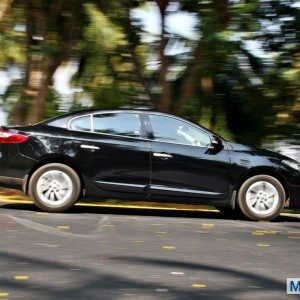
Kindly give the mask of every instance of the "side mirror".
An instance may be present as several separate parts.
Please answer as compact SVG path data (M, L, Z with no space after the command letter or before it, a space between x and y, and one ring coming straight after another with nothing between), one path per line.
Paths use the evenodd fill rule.
M211 149L216 150L220 150L224 147L223 146L222 140L218 137L214 135L212 135L211 138Z

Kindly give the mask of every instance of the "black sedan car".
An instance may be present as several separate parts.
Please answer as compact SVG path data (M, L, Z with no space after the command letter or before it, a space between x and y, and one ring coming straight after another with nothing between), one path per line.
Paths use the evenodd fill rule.
M226 141L208 130L183 118L159 112L134 110L116 110L110 111L86 110L61 116L34 125L3 127L0 132L0 186L20 189L29 195L38 207L48 212L62 212L72 207L80 197L115 198L212 205L222 211L239 209L247 217L254 220L270 220L278 216L284 207L297 208L300 204L300 164L296 161L276 153Z

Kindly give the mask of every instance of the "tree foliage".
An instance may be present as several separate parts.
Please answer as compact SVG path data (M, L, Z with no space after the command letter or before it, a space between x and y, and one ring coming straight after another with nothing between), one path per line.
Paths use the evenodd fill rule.
M0 67L8 71L17 66L21 75L12 81L4 97L13 123L33 123L57 112L63 101L54 89L53 76L57 69L71 60L79 66L70 84L78 90L73 97L71 109L77 109L87 102L101 108L130 107L145 106L186 116L226 136L230 136L239 141L260 144L268 135L295 133L299 128L300 101L299 94L299 72L300 64L299 43L299 8L290 0L243 1L215 0L202 1L194 0L173 1L167 0L118 0L114 1L86 0L75 1L67 0L5 0L1 2L0 27ZM168 19L173 14L182 12L197 20L193 37L175 32L168 24ZM143 18L132 12L156 9L160 22L157 33L146 33ZM177 45L183 45L184 51L169 51Z

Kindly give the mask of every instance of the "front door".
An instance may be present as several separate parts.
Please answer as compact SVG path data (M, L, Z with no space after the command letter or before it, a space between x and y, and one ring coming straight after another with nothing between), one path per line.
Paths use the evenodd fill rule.
M211 138L209 133L197 126L178 118L174 118L169 116L151 113L148 120L151 131L153 136L150 145L152 164L150 193L152 195L188 197L191 202L207 203L215 201L225 200L227 196L229 186L230 170L230 158L227 150L221 149L216 152L211 147Z

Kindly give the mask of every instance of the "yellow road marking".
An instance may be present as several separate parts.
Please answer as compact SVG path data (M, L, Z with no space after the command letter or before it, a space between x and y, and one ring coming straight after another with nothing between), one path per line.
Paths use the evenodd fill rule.
M64 225L58 225L57 228L60 229L68 229L71 227Z
M2 200L1 198L0 202L5 203L17 203L15 204L20 203L33 203L32 201L26 200L12 200L6 199L8 200Z
M28 280L29 278L29 276L22 276L24 275L20 276L22 275L16 275L18 276L14 276L15 280Z
M175 248L175 246L163 246L163 249L170 250L176 249Z
M139 209L151 209L155 210L176 211L189 211L193 212L197 211L202 212L218 212L219 214L219 211L215 209L197 208L192 207L194 208L185 207L187 208L173 207L166 207L154 206L134 205L112 204L107 204L101 203L97 204L85 203L76 203L75 206L90 207L105 207L118 208ZM9 196L1 195L0 203L17 203L32 204L34 203L30 200L22 200L16 199L12 200L6 197L12 197L13 196ZM282 216L288 216L300 218L300 214L286 213L281 213ZM270 221L259 221L262 222L268 223ZM244 225L237 225L235 226L240 226L242 227Z
M252 232L253 235L261 236L265 235L265 233L259 232Z
M278 231L274 230L254 230L256 231L252 232L252 234L261 235L267 234L272 235L274 235L278 233Z
M0 297L8 297L9 295L9 293L7 292L0 292Z
M265 232L268 234L271 235L275 235L279 232L275 230L270 230Z
M269 247L271 245L265 244L257 244L257 246L262 247Z
M101 203L97 204L85 203L76 203L75 206L88 207L99 207L118 208L139 209L151 209L155 210L176 211L189 211L194 212L192 211L207 212L218 212L218 210L212 209L197 208L193 208L165 207L155 206L137 205L109 204ZM0 203L16 203L33 204L33 202L29 200L11 200L6 198L6 196L1 198L3 198L4 199L0 199Z
M205 288L208 286L204 284L192 284L192 287L199 288Z
M131 242L135 243L144 243L144 241L142 240L135 240Z
M2 297L7 296L10 294L7 292L0 292L0 296L4 296Z
M166 234L168 232L160 231L158 231L154 233L158 234Z

